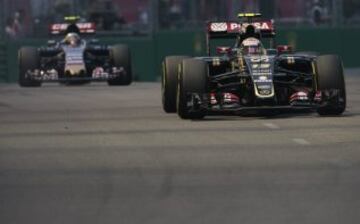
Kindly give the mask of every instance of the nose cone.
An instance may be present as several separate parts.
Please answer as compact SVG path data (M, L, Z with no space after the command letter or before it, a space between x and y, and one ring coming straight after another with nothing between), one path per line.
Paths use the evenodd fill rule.
M83 76L85 74L85 70L81 69L68 69L68 71L67 69L65 73L66 75L67 76Z

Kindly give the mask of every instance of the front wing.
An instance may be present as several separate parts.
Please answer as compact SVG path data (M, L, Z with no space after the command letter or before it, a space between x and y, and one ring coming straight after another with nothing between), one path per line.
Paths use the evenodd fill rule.
M91 76L79 75L69 76L63 77L59 77L56 71L52 70L48 71L36 70L27 72L26 77L31 80L35 81L48 83L57 82L78 82L82 81L97 82L104 82L120 78L124 76L126 76L126 71L122 68L113 68L111 72L105 72L103 71L97 72L94 70Z
M201 95L196 93L189 93L187 99L187 106L190 112L196 112L201 111L205 112L209 115L213 115L240 114L243 112L268 111L295 111L293 110L302 111L315 111L321 107L325 107L331 105L337 105L339 100L338 90L333 90L328 94L323 94L324 98L319 102L311 101L305 103L289 105L278 105L275 103L271 105L255 106L231 105L222 104L214 105L211 104L211 99L210 94L205 94Z

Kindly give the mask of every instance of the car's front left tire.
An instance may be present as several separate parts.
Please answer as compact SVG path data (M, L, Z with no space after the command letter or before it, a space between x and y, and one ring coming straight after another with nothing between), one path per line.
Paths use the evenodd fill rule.
M339 115L343 114L346 108L346 91L344 74L342 62L338 56L334 55L325 55L323 56L319 56L316 61L316 74L317 90L322 92L323 98L323 105L319 107L317 111L319 115L326 116L330 116Z
M124 70L124 75L114 79L108 81L109 86L126 86L131 84L133 79L132 68L131 55L130 50L128 46L119 44L120 45L114 45L110 50L110 54L112 65L117 68L123 68Z

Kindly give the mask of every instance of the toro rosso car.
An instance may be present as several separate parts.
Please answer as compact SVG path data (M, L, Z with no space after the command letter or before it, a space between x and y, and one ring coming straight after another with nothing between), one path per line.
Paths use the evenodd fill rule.
M19 84L23 87L34 87L39 86L44 82L77 83L84 83L92 81L107 81L109 85L131 85L132 79L131 58L129 48L124 45L107 46L100 44L94 39L87 40L81 37L82 35L95 33L95 24L89 23L80 23L72 22L61 24L52 24L50 30L52 34L65 35L60 41L49 41L47 46L38 48L30 47L24 47L20 49L18 54L19 60Z
M222 114L238 114L243 111L252 110L279 111L283 109L304 109L315 110L321 115L341 115L346 109L346 95L342 61L337 55L325 55L319 56L314 53L293 53L290 46L275 46L275 30L273 21L257 21L261 14L239 14L241 22L209 23L207 37L208 56L192 58L184 56L174 56L166 57L163 63L162 88L162 97L164 112L171 113L177 112L182 119L200 119L207 115ZM216 47L217 55L211 56L211 40L218 38L232 38L235 43L233 47ZM270 40L268 44L271 48L264 48L264 40Z

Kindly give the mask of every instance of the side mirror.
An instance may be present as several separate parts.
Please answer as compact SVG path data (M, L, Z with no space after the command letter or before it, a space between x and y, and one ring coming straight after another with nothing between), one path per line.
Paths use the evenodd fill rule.
M232 50L231 47L221 46L223 47L218 47L216 48L216 52L219 54L229 54L231 51Z
M293 51L292 47L288 45L279 45L278 47L277 45L277 50L279 54L292 53Z
M92 39L88 42L91 44L98 44L99 42L99 40L97 39Z
M49 47L52 47L56 45L56 41L54 40L49 40L47 43L48 48Z
M277 49L268 49L266 50L268 55L278 55L278 53L279 53Z

